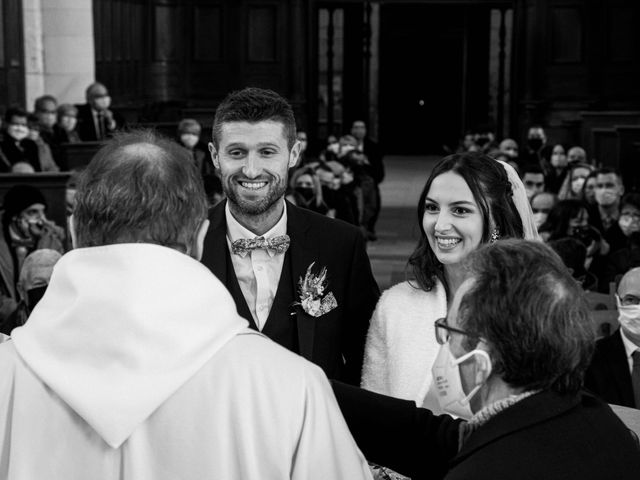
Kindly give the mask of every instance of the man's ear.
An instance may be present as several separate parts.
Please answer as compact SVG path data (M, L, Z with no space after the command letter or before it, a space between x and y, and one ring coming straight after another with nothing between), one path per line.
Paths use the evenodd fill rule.
M203 254L204 242L210 223L208 219L205 219L200 225L196 234L194 238L194 241L189 252L190 256L199 261L201 260Z
M77 239L75 227L75 222L73 214L68 217L68 227L70 234L72 243L72 247L73 249L77 248Z
M301 141L296 141L293 146L290 152L289 156L289 160L288 167L291 168L295 167L298 163L300 158L301 145Z
M477 354L474 356L476 364L475 371L475 384L480 385L486 382L492 372L492 363L489 355L485 348L479 344L476 348L480 350L487 355Z
M213 164L216 169L220 169L218 154L217 150L212 142L208 142L208 148L210 152L211 157Z

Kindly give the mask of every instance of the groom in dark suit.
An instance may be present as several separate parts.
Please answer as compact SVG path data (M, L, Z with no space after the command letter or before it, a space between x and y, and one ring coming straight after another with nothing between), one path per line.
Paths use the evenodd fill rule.
M288 171L297 164L300 152L293 112L287 101L271 90L247 88L229 95L217 108L213 128L213 140L209 145L214 166L219 170L227 199L210 212L210 226L205 242L202 262L225 284L235 300L238 312L249 321L250 325L281 345L299 354L323 368L328 377L359 385L365 340L370 318L379 296L379 290L373 277L361 233L353 226L299 208L285 201Z

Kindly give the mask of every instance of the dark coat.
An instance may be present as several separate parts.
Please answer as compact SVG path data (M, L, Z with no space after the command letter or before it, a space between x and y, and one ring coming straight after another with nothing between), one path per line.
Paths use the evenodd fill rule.
M640 408L635 403L630 371L620 330L619 329L611 335L597 341L595 351L589 368L586 373L585 380L585 387L608 403L634 408Z
M91 106L87 104L76 105L78 110L76 130L81 140L85 142L90 141L96 141L100 140L97 133ZM116 123L116 127L114 130L106 132L106 136L109 137L116 130L123 128L125 124L124 118L116 111L109 109L112 111L114 120Z
M524 399L494 416L471 434L457 453L459 422L446 415L435 416L428 410L419 408L412 402L388 397L334 382L334 392L352 434L367 459L389 467L416 480L444 478L448 480L496 480L517 478L523 480L563 480L568 479L597 480L608 478L636 480L640 471L640 447L633 435L609 407L600 400L586 393L562 396L547 390Z
M284 286L279 285L272 308L280 304L281 291L294 291L297 300L298 282L305 274L310 264L315 262L314 269L328 268L328 289L334 294L338 307L317 319L305 313L300 307L286 306L286 311L278 320L282 322L295 322L297 334L297 353L321 367L330 378L335 378L354 384L359 384L363 359L365 340L370 318L379 297L379 290L372 273L363 238L359 230L351 225L287 204L287 230L291 243L287 253L291 274L287 276L293 284ZM211 209L209 230L205 239L202 261L227 287L234 298L239 312L255 327L236 279L228 274L232 266L226 239L225 201ZM269 336L267 326L272 320L270 316L262 332Z
M38 147L34 141L24 138L20 143L21 148L18 148L15 140L8 135L6 135L0 142L0 148L4 156L11 166L19 162L25 162L30 164L36 172L42 171L39 159ZM0 164L0 172L9 172L11 167L9 167L3 164Z

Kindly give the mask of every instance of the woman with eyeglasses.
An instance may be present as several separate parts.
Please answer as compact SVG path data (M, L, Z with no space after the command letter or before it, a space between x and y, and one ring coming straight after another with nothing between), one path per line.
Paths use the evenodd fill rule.
M410 400L435 412L440 412L430 370L439 350L434 333L434 321L446 315L454 294L466 277L464 262L468 255L482 245L504 238L538 239L537 231L523 185L512 167L480 153L462 153L444 157L434 168L426 182L418 203L418 225L421 233L418 245L408 261L415 279L398 284L384 292L373 315L367 336L361 385L365 389L395 397Z

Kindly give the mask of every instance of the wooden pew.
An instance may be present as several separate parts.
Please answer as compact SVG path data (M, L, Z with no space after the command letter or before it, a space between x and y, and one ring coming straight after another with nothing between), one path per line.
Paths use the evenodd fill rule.
M64 143L59 146L62 158L62 162L61 169L69 171L79 171L86 167L97 152L103 145L103 142L81 142L77 143Z
M66 214L66 186L68 181L71 176L71 172L62 172L60 173L43 173L21 174L7 173L9 174L0 174L0 206L4 201L4 197L8 190L12 187L19 184L30 185L39 189L44 196L48 204L47 213L47 218L54 221L60 226L66 229L67 225Z

